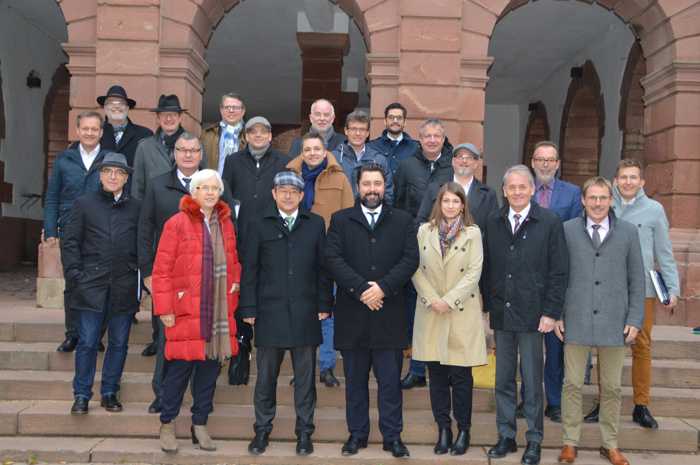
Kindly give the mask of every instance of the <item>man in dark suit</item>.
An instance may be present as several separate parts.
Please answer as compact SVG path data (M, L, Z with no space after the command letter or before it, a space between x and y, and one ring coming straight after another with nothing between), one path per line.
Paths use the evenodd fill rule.
M402 394L400 382L402 350L408 346L407 319L403 289L418 267L419 257L414 219L410 214L383 204L385 180L382 166L369 164L360 166L358 173L358 190L360 201L354 207L342 210L333 215L328 233L326 252L326 264L337 284L335 348L343 355L346 384L346 415L350 437L341 449L342 455L354 455L361 448L366 447L369 434L369 401L368 378L372 367L378 386L379 427L383 437L383 448L395 457L405 457L410 454L400 438L402 427Z
M560 162L557 145L550 141L541 141L536 144L531 161L531 166L535 174L535 188L534 201L539 205L556 213L562 223L582 215L581 191L578 186L558 179L556 175L560 167ZM546 355L544 371L544 382L546 401L545 416L557 423L561 423L561 401L564 372L564 350L563 343L555 336L554 332L545 333L544 340ZM517 411L518 417L523 417L523 385L521 385L521 401Z
M496 351L496 383L495 387L497 414L498 443L487 452L490 458L500 458L516 450L516 373L520 354L522 382L525 386L525 415L528 423L527 446L520 462L524 465L535 465L539 464L543 434L543 333L551 332L563 306L568 274L568 253L561 221L554 213L530 201L536 186L530 170L522 164L507 169L503 179L503 190L507 203L500 211L492 213L486 221L484 246L485 252L484 307L490 314L490 326L495 331Z
M476 224L483 231L488 215L499 208L496 193L490 188L474 177L474 173L478 169L482 159L481 153L476 146L470 143L464 143L456 146L453 151L452 163L453 181L459 184L464 188L467 198L469 211ZM415 220L420 224L428 221L439 190L445 182L434 182L429 184Z
M103 124L103 132L100 144L103 149L124 154L129 166L133 166L136 149L140 140L152 136L153 132L147 128L133 123L128 116L129 110L134 108L136 104L135 100L128 98L126 91L122 86L116 85L110 87L105 95L97 97L97 103L102 106L105 114L105 120Z

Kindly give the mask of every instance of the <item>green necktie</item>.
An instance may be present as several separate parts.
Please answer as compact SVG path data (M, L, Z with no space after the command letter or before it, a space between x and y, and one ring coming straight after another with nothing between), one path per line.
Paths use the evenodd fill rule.
M295 220L293 216L286 216L284 220L287 227L291 233Z

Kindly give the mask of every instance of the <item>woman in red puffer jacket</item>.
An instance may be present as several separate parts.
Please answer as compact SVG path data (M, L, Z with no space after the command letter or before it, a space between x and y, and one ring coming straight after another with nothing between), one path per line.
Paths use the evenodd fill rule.
M236 240L229 206L219 199L224 187L221 178L215 170L202 170L193 175L190 182L190 196L184 196L180 203L180 212L166 222L158 247L152 275L154 311L164 324L166 340L165 349L166 366L163 388L160 437L162 450L172 453L178 451L173 420L177 417L182 403L183 395L194 371L191 440L203 450L216 450L206 430L207 419L212 407L216 383L221 364L238 352L234 314L238 304L240 276L240 267L236 250Z

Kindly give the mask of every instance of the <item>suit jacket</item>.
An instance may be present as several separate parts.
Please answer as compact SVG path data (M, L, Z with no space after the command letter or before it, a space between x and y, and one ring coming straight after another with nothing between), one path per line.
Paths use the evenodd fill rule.
M564 226L565 235L570 258L569 277L563 316L565 327L565 342L575 344L590 346L624 346L623 331L625 324L641 328L644 314L645 275L638 233L635 225L616 218L611 211L610 220L611 226L600 247L596 249L586 229L586 220L584 216L567 221Z
M467 200L469 211L474 221L479 227L483 231L488 217L491 212L498 211L499 207L497 197L495 191L486 185L474 178L468 192ZM430 216L440 188L448 181L440 181L429 184L418 212L416 219L418 224L427 222Z
M328 233L325 257L327 266L338 287L336 299L334 345L339 350L364 348L379 349L395 349L408 347L407 320L405 308L404 287L417 269L419 260L418 248L413 217L406 212L384 205L373 230L369 226L358 202L355 206L338 212L333 215ZM376 281L385 294L382 309L373 312L360 301L361 294L369 288L368 281Z
M144 197L148 183L152 179L156 177L170 172L174 166L174 161L173 154L168 151L167 147L160 142L158 132L153 136L140 141L136 150L133 169L131 192L132 197L139 199Z
M562 222L581 216L583 209L581 198L582 193L580 188L573 184L555 178L549 205L548 209L551 210L558 215ZM537 194L535 194L532 199L537 202Z
M107 151L113 151L125 155L128 165L133 167L135 154L139 141L145 138L153 136L153 132L149 128L134 124L131 120L127 118L127 125L118 145L115 140L113 126L105 119L103 126L103 134L100 143L101 147Z

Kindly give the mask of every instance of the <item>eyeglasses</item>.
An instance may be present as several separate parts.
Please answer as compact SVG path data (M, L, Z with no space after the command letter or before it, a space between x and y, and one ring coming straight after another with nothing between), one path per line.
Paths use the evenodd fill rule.
M534 157L533 160L538 163L543 164L552 164L557 162L559 160L556 158L548 158Z
M593 203L607 202L610 198L610 196L603 195L601 196L595 196L591 195L585 197L586 201L589 201Z
M100 170L100 173L110 177L125 176L128 174L125 170L118 168L113 168L105 167Z
M243 109L243 106L239 105L227 105L225 106L221 106L221 109L231 112L235 112L240 111Z
M390 115L386 116L386 119L392 121L402 121L404 120L404 116L398 115Z
M220 192L220 187L218 186L200 185L202 186L197 186L196 189L205 192L209 193L213 193Z
M349 132L360 133L368 132L369 130L368 128L364 127L348 127L345 129Z
M121 100L108 100L105 102L105 106L114 106L123 107L127 105L126 102L125 102Z
M453 158L458 161L463 162L469 161L472 160L478 160L479 158L478 156L474 155L462 155L460 156L454 156Z
M201 152L201 148L191 148L175 147L175 150L182 153L193 154L191 155L197 154Z

